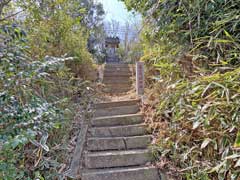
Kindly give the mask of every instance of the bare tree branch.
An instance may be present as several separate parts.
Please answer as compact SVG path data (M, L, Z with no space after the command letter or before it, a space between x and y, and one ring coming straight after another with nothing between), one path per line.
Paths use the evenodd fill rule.
M0 18L0 22L3 21L7 20L7 19L15 16L21 13L22 12L23 12L23 10L18 12L10 15L1 19Z

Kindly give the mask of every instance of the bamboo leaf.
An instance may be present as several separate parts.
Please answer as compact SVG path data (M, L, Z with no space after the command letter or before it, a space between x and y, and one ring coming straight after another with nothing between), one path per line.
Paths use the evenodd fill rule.
M206 138L203 142L201 146L201 149L203 149L207 147L212 140L208 138Z
M240 131L238 131L235 141L234 146L236 148L240 148Z

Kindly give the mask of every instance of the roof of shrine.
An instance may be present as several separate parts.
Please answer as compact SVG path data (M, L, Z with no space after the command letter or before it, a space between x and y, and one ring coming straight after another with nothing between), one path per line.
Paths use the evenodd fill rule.
M105 43L110 44L119 44L120 42L120 41L119 37L106 37L105 39Z

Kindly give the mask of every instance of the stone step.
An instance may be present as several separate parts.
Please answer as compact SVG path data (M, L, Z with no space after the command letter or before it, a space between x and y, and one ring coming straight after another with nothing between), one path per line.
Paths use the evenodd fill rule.
M84 173L83 172L82 180L160 180L160 174L156 168L154 167L130 167L128 168L115 168L109 169L95 170Z
M135 72L130 70L132 69L124 68L109 68L104 70L104 74L126 74L133 73Z
M92 137L119 137L134 136L138 136L145 135L148 133L146 127L146 125L140 124L138 125L131 125L125 126L107 127L98 127L90 128L89 131L89 135Z
M114 67L112 68L119 67L124 67L131 68L136 66L132 64L105 64L105 66L103 67L108 68Z
M152 138L150 135L146 135L144 136L123 137L107 138L89 138L87 142L87 146L89 151L96 151L115 150L121 150L140 149L146 149L151 142Z
M119 167L132 166L145 165L146 163L151 161L151 155L149 151L150 150L144 149L146 150L138 150L118 151L105 151L101 152L87 153L85 156L85 164L87 168L91 169L106 168Z
M123 67L119 66L114 66L116 67L104 67L104 70L116 70L120 71L123 70L127 70L131 71L134 69L132 67L124 66L126 67L122 66Z
M126 85L131 85L132 83L131 79L127 78L128 79L116 79L112 78L114 79L103 79L103 83L106 84L112 84L116 85L117 84L119 85L122 84L120 85L124 84L122 85L128 84Z
M111 86L103 88L103 92L108 93L116 94L121 93L125 93L131 90L133 88L130 86L122 88L118 89L120 88L110 87Z
M92 119L91 122L92 126L97 127L117 126L123 126L130 125L139 124L143 123L143 115L141 114L129 114L127 115L120 115L114 116L100 117Z
M117 80L121 81L125 80L126 81L133 81L133 78L125 76L111 76L107 77L104 77L103 80L106 81L104 80L111 81L119 81Z
M120 107L125 106L138 105L140 103L140 99L133 99L131 100L115 101L110 102L106 102L94 104L94 108L99 109L107 108Z
M129 89L130 87L130 90L133 86L133 84L132 83L126 84L113 84L107 83L109 84L105 84L104 88L106 89L110 89L111 91L111 89L118 90L116 89L122 90Z
M103 75L103 77L133 77L135 74L129 71L130 72L118 72L114 71L110 72L106 71L108 72L105 71Z
M124 76L129 77L135 75L130 71L116 71L112 70L114 71L104 71L103 77L108 76L108 77L111 76L113 77L118 76Z
M123 94L123 95L129 92L131 90L115 90L117 91L111 90L104 90L106 91L102 91L104 92L111 95L119 95Z
M134 74L131 72L127 72L119 74L120 73L113 71L115 72L107 73L105 72L103 76L103 78L110 78L115 77L113 78L118 77L129 78Z
M107 64L109 65L105 65L104 68L108 69L109 68L131 68L134 66L127 64Z
M114 107L110 108L98 109L95 110L94 115L95 117L108 116L120 115L129 114L134 114L138 113L140 109L139 106L140 105L131 105L129 106Z
M129 90L133 88L132 84L124 84L121 86L120 86L117 84L105 84L104 88L102 89L107 90L117 90L122 91Z
M107 79L103 79L103 83L105 83L106 81L106 83L121 84L126 84L126 82L131 83L134 81L133 79L129 78L105 78Z

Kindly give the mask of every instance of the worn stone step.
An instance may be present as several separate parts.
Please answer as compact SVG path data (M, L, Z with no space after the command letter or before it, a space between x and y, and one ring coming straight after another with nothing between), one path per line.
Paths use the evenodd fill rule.
M120 88L123 88L128 86L132 86L133 85L133 81L132 80L124 81L121 82L120 80L119 82L110 80L111 81L107 81L107 82L105 81L102 83L106 86L112 86Z
M115 90L117 91L111 90L104 90L106 91L102 91L108 94L116 95L120 95L123 94L123 95L129 92L131 90Z
M104 87L103 90L106 91L126 91L127 90L128 91L132 89L133 88L132 85L125 85L124 87L120 87L112 85L108 85Z
M125 126L107 127L100 127L90 128L89 131L89 135L92 137L115 137L138 136L145 135L148 133L146 127L146 125L138 124L140 125L131 125Z
M134 79L129 76L107 76L109 77L104 77L103 80L111 81L116 80L114 81L121 80L119 81L124 80L131 81Z
M111 93L115 94L120 93L125 93L131 90L133 88L130 86L128 87L122 88L120 89L112 87L103 88L103 92L107 93Z
M126 71L125 70L123 71L112 70L112 71L107 70L109 71L104 71L103 78L105 76L109 77L110 76L114 77L118 76L122 76L125 77L123 76L129 77L131 74L131 76L136 75L134 73L130 71Z
M114 73L117 74L115 73L120 74L133 73L135 72L128 68L109 68L104 70L104 74L112 74Z
M90 153L88 152L85 156L85 164L87 168L93 169L102 168L121 167L132 166L145 165L146 163L151 161L151 155L149 151L150 150L144 149L146 150L138 150L118 151L107 151Z
M152 137L149 135L146 135L144 136L123 137L105 138L89 138L87 142L87 146L89 151L96 151L115 150L121 150L140 149L146 149L151 142Z
M119 67L124 67L131 68L136 66L132 64L105 64L105 66L103 67L108 68L114 67L112 68Z
M110 108L98 109L95 110L94 115L95 117L108 116L120 115L129 114L134 114L138 113L140 109L139 106L140 105L131 105L129 106L114 107Z
M118 95L119 94L125 94L130 91L130 89L128 90L129 89L123 90L116 90L104 89L103 92L110 94Z
M116 79L112 78L114 79L103 79L103 83L106 84L111 84L115 85L118 84L118 85L120 84L123 85L121 84L126 85L124 84L131 85L133 83L131 79L127 78L125 79Z
M114 126L118 126L131 125L143 123L143 115L141 114L129 114L125 115L120 115L114 116L100 117L92 119L91 122L92 126L99 127Z
M118 87L122 87L132 85L134 81L129 79L127 80L123 80L125 79L121 80L118 81L116 80L117 81L111 80L103 80L103 84L108 85L114 85Z
M104 72L105 73L113 73L117 72L123 74L125 73L123 72L128 73L134 73L134 70L130 68L108 68L106 69L105 67Z
M132 72L130 71L119 72L115 71L108 72L110 71L105 71L103 75L103 77L132 77L136 74Z
M128 78L132 78L133 77L132 74L118 74L110 76L112 74L104 74L103 77L104 78L108 79L106 78L110 79L113 78L111 79L116 78L123 78L127 79Z
M123 90L127 89L132 88L133 84L132 83L126 84L112 84L108 83L104 85L106 86L103 88L107 89L111 89L118 90L116 89Z
M94 170L83 173L82 180L161 180L160 175L157 168L153 167L130 167L126 168L114 168L110 169Z
M113 78L114 76L114 78L118 77L129 78L134 74L131 72L119 73L114 71L109 73L105 72L104 73L103 78Z
M99 109L107 108L120 107L125 106L138 105L140 103L140 99L132 99L130 100L114 101L109 102L105 102L94 104L94 108Z
M130 67L125 66L127 67L119 67L115 66L117 67L105 67L104 70L109 71L117 70L118 71L126 70L131 71L134 69Z
M110 68L132 68L133 66L129 64L107 64L103 67L107 69Z
M127 92L131 90L132 90L133 87L132 86L128 86L120 88L119 88L112 86L109 85L109 86L103 88L103 91L106 92L116 92L114 93L121 92Z

